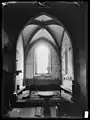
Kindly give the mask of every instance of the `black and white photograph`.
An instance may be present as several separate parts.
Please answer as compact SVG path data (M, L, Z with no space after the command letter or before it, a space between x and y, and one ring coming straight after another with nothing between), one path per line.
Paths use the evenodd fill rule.
M39 119L52 118L61 118L65 119L69 118L73 119L84 118L88 118L89 113L88 106L88 79L87 75L88 57L88 2L64 2L60 1L56 2L55 1L51 2L43 2L34 1L30 2L2 2L2 26L1 30L2 42L2 62L1 95L1 114L3 118L31 118L31 119L35 118Z

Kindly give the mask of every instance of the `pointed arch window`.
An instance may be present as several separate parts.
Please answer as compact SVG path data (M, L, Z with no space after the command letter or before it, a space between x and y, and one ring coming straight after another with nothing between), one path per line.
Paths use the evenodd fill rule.
M41 44L37 46L35 50L35 62L34 63L35 75L50 75L51 71L50 68L51 70L51 57L50 50L47 45L43 44Z

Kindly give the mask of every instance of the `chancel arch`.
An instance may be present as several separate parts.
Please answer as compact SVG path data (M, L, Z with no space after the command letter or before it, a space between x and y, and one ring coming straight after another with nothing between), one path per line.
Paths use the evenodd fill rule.
M51 75L50 77L50 74L47 74L47 77L48 75L50 79L54 79L59 78L62 82L63 84L64 79L68 78L69 79L74 80L73 60L73 52L71 40L67 32L67 31L61 22L60 22L55 18L44 13L31 19L24 27L19 36L16 48L20 53L20 55L19 56L17 52L16 55L16 59L17 59L20 61L17 63L21 65L16 65L16 70L18 70L18 66L22 71L23 72L19 76L16 76L16 83L21 86L25 85L25 79L28 79L36 77L36 70L37 72L38 73L40 73L40 69L39 72L36 69L35 71L35 64L38 62L35 62L36 57L35 56L34 51L37 47L36 45L42 44L42 46L44 41L45 44L46 45L41 49L45 48L45 46L49 46L50 47L46 47L46 52L47 51L50 50L47 53L49 57L45 57L48 59L46 60L49 65L51 60L51 66L46 65L46 67L49 67L49 71L45 72L47 73L51 73ZM40 40L37 40L42 38L46 38L43 40L43 39L39 41ZM39 51L38 48L37 51ZM41 70L44 71L46 71L45 70ZM52 76L52 75L56 75L54 76ZM36 68L39 69L38 67ZM20 60L19 58L20 56ZM31 64L30 62L31 60ZM53 64L52 62L53 60ZM39 62L37 63L39 64ZM30 76L31 74L31 78ZM48 40L45 40L46 39ZM37 66L39 65L36 65ZM66 77L67 76L69 77ZM17 82L18 81L20 82Z

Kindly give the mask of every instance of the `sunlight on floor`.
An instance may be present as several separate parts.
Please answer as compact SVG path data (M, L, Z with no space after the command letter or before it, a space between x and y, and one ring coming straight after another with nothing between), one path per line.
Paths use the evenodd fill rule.
M12 117L12 118L21 117L22 118L24 117L24 118L27 118L28 117L28 118L32 118L33 117L33 118L37 118L37 116L40 116L42 118L42 117L45 117L43 116L42 112L43 112L43 107L34 107L34 108L14 108L13 111L10 113L10 117ZM55 107L50 107L50 111L51 111L51 117L56 117L56 108ZM40 111L40 110L42 110ZM42 112L41 111L42 111Z

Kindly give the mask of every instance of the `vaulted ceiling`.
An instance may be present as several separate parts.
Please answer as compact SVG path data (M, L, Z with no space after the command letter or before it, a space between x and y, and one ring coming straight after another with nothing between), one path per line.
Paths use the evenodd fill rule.
M50 8L47 7L44 8L37 5L36 4L33 4L31 3L29 4L29 3L26 3L26 4L19 4L17 5L17 4L14 4L12 5L12 4L8 4L7 7L3 7L3 9L2 9L2 25L4 30L7 34L9 36L9 40L12 44L13 47L12 47L14 52L15 51L16 44L20 31L22 30L23 26L25 25L25 27L24 28L27 26L27 27L30 27L28 25L35 25L35 24L40 27L40 26L43 26L43 27L47 25L48 26L49 25L49 28L47 27L48 30L50 28L50 24L52 26L52 25L55 25L55 26L58 25L59 27L62 27L64 24L70 34L71 37L72 37L73 45L75 46L75 45L77 46L77 45L80 46L82 42L82 47L84 47L85 44L84 39L85 40L85 36L88 33L84 34L85 33L86 27L85 26L87 26L87 22L84 21L87 21L87 11L89 10L87 9L88 8L87 5L84 4L82 4L80 6L78 6L74 4L64 4L64 3L58 3L58 4L55 3L52 5L52 2L49 4L50 6L49 6ZM62 24L59 24L60 22L58 22L58 20L61 21L63 23L63 25ZM43 14L40 14L40 12L44 12ZM29 20L29 21L27 25L25 25L27 22ZM39 28L35 29L37 32ZM40 26L36 24L40 23ZM56 31L56 29L54 31L57 32L58 30ZM28 41L25 39L25 42ZM32 19L32 20L29 20L29 19ZM61 34L58 34L56 36ZM34 18L35 15L36 17ZM58 20L55 19L57 18ZM46 13L48 13L47 15ZM52 16L54 16L53 18ZM76 41L78 41L77 43ZM31 30L29 31L30 32ZM60 41L59 44L60 44ZM25 36L25 34L24 35ZM33 36L33 34L32 35ZM29 36L27 38L28 38Z
M51 16L45 13L41 13L41 14L37 16L34 18L33 18L29 21L28 22L24 27L23 30L22 30L20 35L18 39L18 41L21 35L24 42L24 45L25 47L32 43L34 41L42 37L44 37L51 41L55 46L56 44L56 47L60 47L60 45L63 33L64 33L64 28L62 24L55 18L54 18Z

